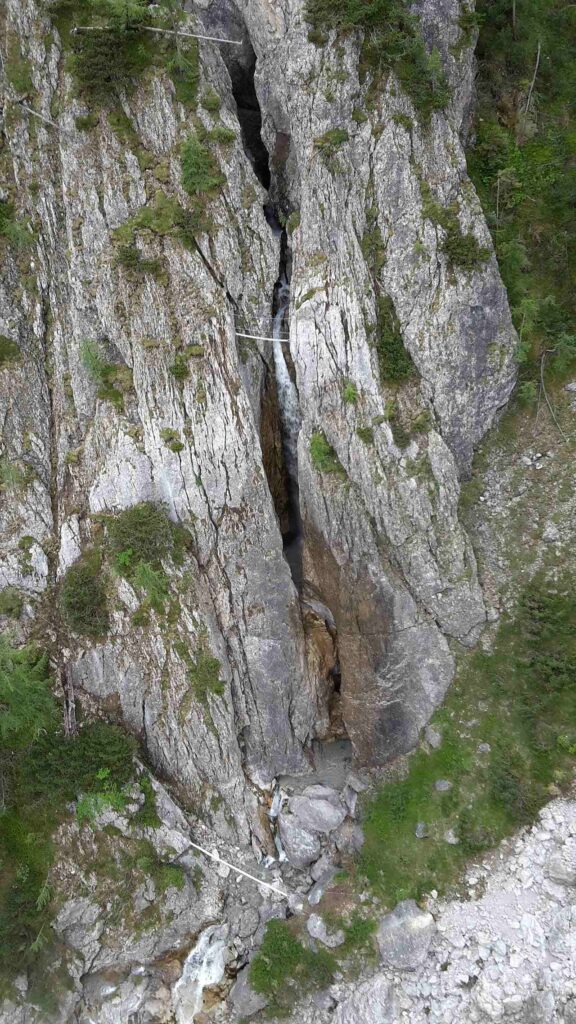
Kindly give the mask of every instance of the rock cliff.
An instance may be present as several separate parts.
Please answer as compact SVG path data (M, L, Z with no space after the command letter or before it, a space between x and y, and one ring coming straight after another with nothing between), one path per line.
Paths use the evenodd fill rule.
M454 678L456 652L478 642L488 616L472 544L459 515L459 499L476 447L503 410L514 386L517 339L487 226L463 156L474 98L474 32L464 31L459 0L418 0L414 11L447 101L424 114L399 76L367 73L362 32L312 31L304 0L208 0L155 7L112 0L6 0L0 19L2 44L0 190L0 592L18 594L17 640L36 639L49 649L71 732L82 715L113 720L137 738L164 802L160 834L136 833L130 819L102 819L129 844L151 842L185 869L184 890L144 884L119 925L96 876L86 876L81 898L74 890L76 866L108 854L74 822L61 825L53 884L61 900L55 926L73 984L57 1012L61 1021L188 1021L197 1009L196 955L208 985L222 982L219 959L226 942L239 944L226 963L240 970L277 908L254 894L241 909L227 874L195 888L189 834L197 826L204 842L233 844L237 864L252 865L294 843L293 867L304 869L321 855L317 834L292 835L295 814L283 815L277 835L270 825L269 793L277 777L299 778L317 769L324 741L341 740L360 767L372 772L411 750ZM339 841L351 851L361 840L337 797ZM165 539L150 556L142 538L150 515ZM162 914L143 929L133 921L160 898L168 890ZM5 1004L8 1024L27 1021L26 986L19 1003ZM101 595L101 621L91 608L80 621L87 590ZM341 1003L342 1024L358 1011ZM329 1019L310 1007L309 1021Z

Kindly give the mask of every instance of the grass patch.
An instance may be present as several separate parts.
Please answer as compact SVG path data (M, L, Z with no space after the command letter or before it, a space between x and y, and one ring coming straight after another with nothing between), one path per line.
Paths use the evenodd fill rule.
M18 346L14 341L3 335L0 335L0 370L9 365L19 362L21 358L21 353Z
M292 1010L298 994L302 994L318 988L326 988L332 982L337 963L332 953L322 949L315 952L304 946L295 936L286 922L278 920L268 922L262 944L250 967L250 982L255 991L270 998L268 1013L286 1017Z
M347 404L357 404L359 396L357 387L353 381L347 380L343 383L342 394L343 401Z
M411 14L408 3L404 0L307 0L306 16L314 31L313 41L318 45L323 45L320 33L333 29L340 32L362 31L361 72L372 75L378 85L390 71L394 73L424 121L428 120L433 111L444 108L449 100L449 92L441 63L439 52L435 49L428 55L418 28L417 18Z
M16 249L22 249L30 245L32 241L31 235L18 219L12 202L7 199L0 199L0 238L4 238L7 242L12 244Z
M80 560L70 566L63 578L60 588L59 604L65 622L74 633L96 639L105 636L109 628L108 602L104 577L102 571L101 557L99 551L93 550L84 554Z
M99 399L110 402L121 412L124 407L124 392L132 389L132 370L124 364L108 363L102 358L99 347L96 343L88 340L83 342L81 352L82 363L92 379L98 384L97 394Z
M346 129L337 127L327 131L321 136L315 139L314 145L319 152L326 166L330 169L332 173L336 173L340 168L337 158L338 151L343 144L349 140L349 135Z
M380 295L377 302L376 347L380 378L382 385L391 383L396 384L404 382L414 376L416 371L410 355L404 345L399 323L392 300L388 296Z
M7 48L7 53L4 65L6 76L12 87L19 96L29 96L34 88L31 76L31 68L27 59L22 56L18 36L14 33L8 33Z
M334 450L327 440L323 432L317 431L311 435L309 449L313 465L320 472L324 473L335 474L341 477L345 477L346 473Z
M576 740L576 599L571 578L556 586L542 579L534 581L524 594L515 617L501 624L491 655L480 651L464 662L437 720L444 734L441 747L428 753L419 749L410 760L410 771L407 779L384 786L367 805L364 826L366 841L357 867L390 906L407 897L419 898L433 888L443 892L456 881L466 858L493 845L520 826L531 821L540 806L549 798L549 786L570 784L575 760L570 752ZM430 837L417 840L414 833L418 821L426 823ZM438 793L433 784L440 779L450 780L453 789ZM459 845L449 845L442 836L452 828L460 840ZM480 743L488 743L491 749L483 753L477 750Z

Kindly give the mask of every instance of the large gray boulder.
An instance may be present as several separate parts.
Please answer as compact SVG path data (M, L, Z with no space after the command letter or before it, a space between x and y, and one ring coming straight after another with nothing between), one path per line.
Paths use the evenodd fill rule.
M244 1020L254 1015L266 1007L268 1000L263 996L255 992L250 984L249 977L249 968L245 967L238 975L229 995L229 1000L233 1008L235 1020Z
M289 862L295 867L301 869L306 867L318 859L321 848L318 836L304 828L300 822L294 815L287 813L281 813L278 818L279 832L283 847Z
M340 826L347 814L347 810L336 791L328 787L316 785L306 788L301 795L293 796L289 803L290 810L307 829L320 832L329 832Z
M425 959L436 928L434 920L430 913L420 910L414 900L407 900L398 904L394 911L383 919L377 931L377 939L383 963L394 968L411 971L416 969Z

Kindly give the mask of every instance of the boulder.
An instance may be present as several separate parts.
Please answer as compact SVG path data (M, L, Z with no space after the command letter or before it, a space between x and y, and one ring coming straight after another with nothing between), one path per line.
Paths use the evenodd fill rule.
M263 996L255 992L250 985L249 976L249 968L245 967L238 975L229 995L229 1000L232 1005L237 1020L244 1020L254 1015L266 1007L268 1000Z
M347 811L338 793L329 787L314 785L306 788L301 795L297 795L291 798L289 804L289 809L306 829L321 832L329 832L338 827L347 815Z
M317 905L322 898L328 886L338 871L334 865L326 869L310 890L308 894L308 901L310 905Z
M394 911L383 919L377 931L377 940L382 960L388 966L402 970L412 971L416 969L425 959L436 928L434 920L430 913L420 910L414 900L407 900L398 904Z
M360 851L364 843L364 834L360 825L348 819L343 822L334 833L333 838L337 849L341 854L348 855L353 855Z
M549 879L556 883L571 887L576 885L576 858L570 857L558 853L551 856L548 860L546 866L546 873Z
M328 934L326 925L321 916L317 914L312 914L307 922L307 930L310 936L329 948L335 948L343 944L345 940L345 935L343 930L339 929L332 934Z
M320 842L317 836L303 827L295 816L283 812L278 816L279 832L283 847L289 862L296 868L301 869L306 867L318 859L320 855Z
M453 784L448 780L444 779L440 779L435 781L434 787L437 792L448 792L453 788Z

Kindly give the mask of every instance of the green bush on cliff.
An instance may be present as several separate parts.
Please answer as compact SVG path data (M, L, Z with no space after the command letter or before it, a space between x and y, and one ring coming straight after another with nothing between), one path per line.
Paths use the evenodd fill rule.
M80 560L73 564L67 571L61 583L59 602L64 620L73 632L96 639L105 635L109 627L108 603L105 583L102 571L100 554L95 550L85 552Z
M428 119L433 111L444 108L450 98L438 51L428 54L418 27L417 18L411 13L407 0L371 0L367 3L362 0L308 0L305 14L315 33L313 41L317 44L321 43L320 32L334 29L340 32L360 30L364 33L361 54L361 68L376 75L393 71L423 118Z
M52 967L58 955L51 926L52 896L47 877L53 859L52 834L67 812L67 805L82 793L95 795L113 787L118 790L134 778L134 742L120 730L104 723L85 724L76 737L65 738L60 725L61 711L52 694L46 660L31 648L14 649L0 636L0 703L3 709L0 719L0 790L2 797L0 816L0 859L2 870L0 889L0 993L10 995L12 978L27 971L31 991L41 987L46 966ZM52 969L48 975L50 987L55 983Z
M220 171L217 162L209 149L202 144L196 135L190 134L182 144L180 152L182 171L182 184L185 190L193 197L208 193L212 193L221 188L226 180Z
M161 568L161 562L172 554L174 546L174 528L164 507L150 502L142 502L124 510L116 516L106 516L106 522L110 546L115 556L122 556L121 568L126 569L135 568L139 562L149 563L155 569Z
M316 431L311 436L309 448L313 465L319 471L323 473L334 474L341 477L345 477L346 473L335 451L328 441L324 433L320 431Z

